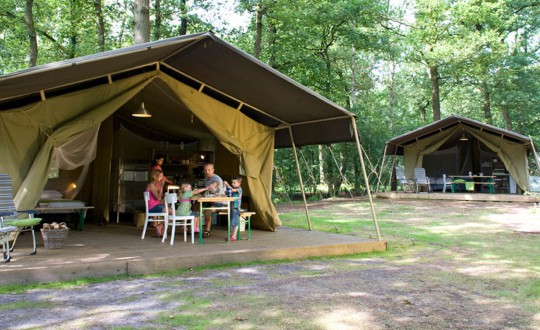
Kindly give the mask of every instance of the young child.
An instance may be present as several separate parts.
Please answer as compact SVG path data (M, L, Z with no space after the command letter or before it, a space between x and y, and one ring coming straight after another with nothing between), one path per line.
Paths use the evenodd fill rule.
M231 190L231 197L238 197L234 201L231 212L231 225L233 229L231 234L230 241L237 241L237 237L239 221L239 217L241 205L242 193L242 189L241 185L242 179L240 176L234 176L231 181L231 185L225 181L223 182L224 186Z
M180 216L184 216L193 215L195 218L195 227L194 232L197 233L199 232L199 213L191 210L192 206L192 202L191 197L194 195L199 194L207 190L206 188L199 189L195 190L192 190L192 186L188 183L181 184L181 190L182 194L179 202L180 202L177 208L176 214Z

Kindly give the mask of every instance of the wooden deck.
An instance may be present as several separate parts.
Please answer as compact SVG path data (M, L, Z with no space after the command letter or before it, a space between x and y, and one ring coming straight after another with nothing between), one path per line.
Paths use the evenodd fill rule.
M540 203L540 196L529 196L513 194L501 194L477 193L471 193L459 192L455 193L447 192L446 193L436 192L428 193L424 192L416 193L398 191L400 192L382 192L374 194L376 198L399 199L413 199L417 200L421 199L434 200L444 200L467 201L490 202L507 202L530 203Z
M141 230L132 225L114 224L99 226L88 224L83 231L70 230L63 249L53 250L44 249L39 229L37 233L38 249L37 255L29 256L31 249L31 235L27 234L19 238L10 263L0 263L0 285L71 280L89 277L96 277L120 275L138 275L204 266L261 261L344 255L386 250L386 242L352 236L281 227L275 232L252 230L251 239L228 243L224 241L228 230L215 226L210 237L205 239L203 244L184 242L182 233L177 235L173 246L161 243L161 239L153 236L154 230L150 229L146 238L141 240Z

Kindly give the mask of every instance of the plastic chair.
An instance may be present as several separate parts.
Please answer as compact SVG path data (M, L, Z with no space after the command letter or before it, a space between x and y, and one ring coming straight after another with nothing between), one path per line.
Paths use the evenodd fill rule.
M443 187L442 192L445 193L448 187L449 188L450 188L453 193L452 187L453 183L453 179L449 177L446 176L446 174L443 174L442 183L443 181Z
M171 211L167 216L168 221L166 221L165 225L165 229L163 237L163 242L165 241L167 234L168 223L171 223L172 228L171 231L171 236L170 245L173 245L175 236L175 231L177 226L183 226L184 230L184 241L187 241L187 227L191 227L191 236L192 244L194 244L195 221L195 217L191 215L185 216L176 215L176 209L175 205L178 201L177 194L175 193L171 193L166 195L165 199L166 203L167 212Z
M430 182L429 177L426 176L426 173L424 168L414 168L414 180L416 187L416 192L419 192L420 187L425 186L427 186L427 192L429 193L431 190Z
M404 171L404 168L400 166L396 166L395 168L396 176L396 181L401 185L404 192L413 191L414 184L412 180L406 178Z
M37 255L37 245L35 235L34 226L39 224L42 219L33 217L33 211L22 211L19 213L26 213L28 218L19 219L19 214L13 202L12 185L11 177L7 174L0 174L0 215L2 234L3 255L5 262L9 262L11 258L10 253L13 252L14 248L20 233L28 231L32 233L33 245L33 249L30 255ZM14 241L10 246L9 241Z
M150 192L146 191L142 194L144 194L145 210L145 221L141 239L144 239L147 228L150 221L160 222L164 222L165 226L167 225L167 217L168 215L166 211L161 213L149 213L148 204L148 202L150 198ZM163 236L164 236L162 242L164 242L165 235L166 231L165 231Z

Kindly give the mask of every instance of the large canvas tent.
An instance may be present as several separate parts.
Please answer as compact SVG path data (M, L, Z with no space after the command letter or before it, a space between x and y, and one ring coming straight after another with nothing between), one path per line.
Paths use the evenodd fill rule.
M522 191L529 191L528 155L533 146L531 139L520 134L457 115L450 116L389 140L386 144L384 156L403 156L405 175L411 179L415 167L425 167L429 177L439 177L443 174L465 175L470 172L477 173L492 171L490 160L492 155L496 155L503 163L506 170Z
M157 141L188 142L213 136L236 161L238 171L247 178L246 182L257 216L253 226L273 231L280 223L270 197L274 148L353 141L359 142L353 114L324 98L208 32L158 41L31 68L0 77L0 151L2 155L0 171L10 174L13 179L16 206L20 209L34 208L46 183L48 172L54 162L58 162L58 154L76 140L77 147L68 152L69 163L80 165L93 160L93 176L90 203L96 207L96 213L108 218L108 193L110 185L111 157L113 129L119 123L131 131ZM153 118L135 119L130 115L143 100ZM95 155L88 157L89 147L98 145Z

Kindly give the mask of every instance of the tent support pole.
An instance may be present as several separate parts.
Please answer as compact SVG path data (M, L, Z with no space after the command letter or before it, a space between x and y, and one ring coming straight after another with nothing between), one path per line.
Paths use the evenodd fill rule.
M385 154L386 156L387 145L385 145L385 148L383 154L383 159L382 159L380 171L378 175L379 179L377 183L377 186L375 191L376 193L379 192L379 189L383 172L384 170L384 165L386 157Z
M351 119L357 146L358 151L360 159L367 192L375 227L376 229L378 241L381 241L381 237L377 219L373 203L372 195L371 195L369 183L366 171L362 152L358 133L356 125L355 118L351 116Z
M540 170L540 165L537 152L532 139L530 135L529 137L531 144L532 149L537 168L537 173L534 173L538 175Z
M389 191L392 191L392 177L394 174L394 169L396 161L396 156L395 153L392 157L392 163L390 169L390 176L388 182L388 187L390 187ZM397 191L397 185L396 187L396 193Z
M309 230L312 231L312 227L306 198L305 194L305 190L303 182L301 173L295 144L292 129L289 125L289 132L291 140L291 144L294 156L300 184L302 192L303 199L305 211L307 219L308 225Z

